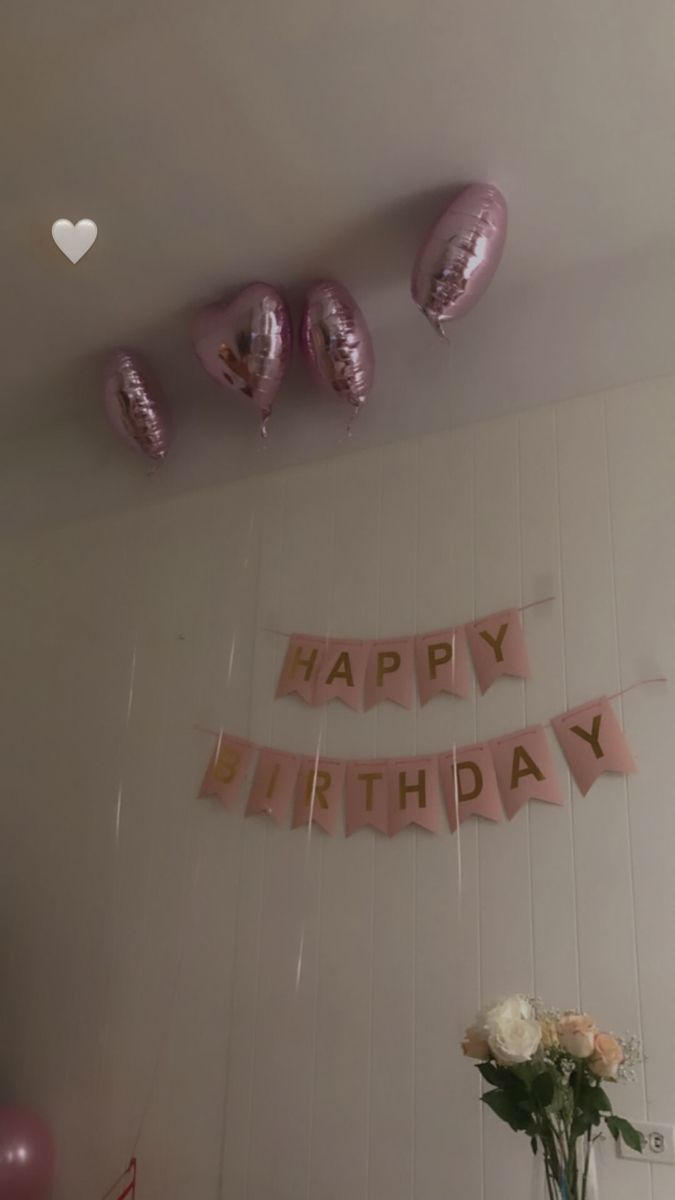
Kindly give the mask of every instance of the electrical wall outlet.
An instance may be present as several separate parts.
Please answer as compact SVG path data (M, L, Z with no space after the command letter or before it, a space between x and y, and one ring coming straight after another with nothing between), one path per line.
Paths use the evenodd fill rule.
M632 1121L632 1124L641 1136L643 1149L642 1155L626 1146L620 1138L618 1149L620 1157L640 1161L675 1165L675 1126L671 1125Z

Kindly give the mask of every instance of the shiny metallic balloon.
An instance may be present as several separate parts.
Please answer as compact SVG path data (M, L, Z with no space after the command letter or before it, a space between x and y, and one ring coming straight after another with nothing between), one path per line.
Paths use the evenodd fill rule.
M339 282L323 281L314 285L307 293L300 331L300 342L305 355L319 381L330 389L337 398L346 401L357 413L369 395L374 380L374 355L370 333L363 314L349 292Z
M268 283L253 283L241 290L232 301L213 304L205 307L195 317L192 327L192 339L195 350L206 371L221 384L245 396L262 414L261 433L266 436L267 423L288 365L292 342L292 329L289 309L281 294Z
M127 349L117 349L111 353L105 366L103 400L105 411L112 426L125 441L151 459L160 461L165 458L169 443L168 423L164 400L155 383L149 378L147 368L137 353Z
M15 1200L47 1200L51 1194L56 1158L53 1138L48 1128L38 1116L28 1109L2 1106L0 1110L0 1197Z
M414 301L437 331L443 335L445 324L460 317L476 303L490 282L498 266L504 246L507 226L507 208L505 199L496 187L486 184L472 184L461 192L444 211L423 241L414 266L411 289Z

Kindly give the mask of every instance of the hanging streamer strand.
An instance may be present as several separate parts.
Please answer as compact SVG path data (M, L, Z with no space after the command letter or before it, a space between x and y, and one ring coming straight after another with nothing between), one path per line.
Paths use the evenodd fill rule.
M133 1156L126 1169L115 1181L100 1200L134 1200L136 1193L137 1171L137 1160ZM119 1192L118 1189L127 1181L123 1191Z

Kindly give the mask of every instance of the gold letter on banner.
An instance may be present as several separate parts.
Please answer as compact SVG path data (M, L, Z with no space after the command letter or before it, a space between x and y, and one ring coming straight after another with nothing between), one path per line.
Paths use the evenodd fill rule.
M347 836L367 827L373 828L386 835L389 831L389 786L391 777L387 760L356 760L348 763L346 771L345 806L345 828Z
M397 651L391 650L386 650L377 653L377 686L382 688L385 674L394 673L400 668L401 662L401 656Z
M374 784L376 780L380 780L384 777L382 772L367 772L363 773L359 773L357 777L359 781L364 781L366 784L365 807L367 812L372 812L373 808L373 804Z
M349 687L354 687L354 682L349 653L345 651L339 654L335 662L326 679L326 684L329 685L338 679L343 679Z
M428 666L429 675L430 679L436 680L437 668L451 661L453 652L452 643L447 642L441 643L432 643L427 646Z
M323 758L318 759L302 758L296 788L296 795L292 823L293 829L315 823L331 835L336 834L342 810L342 799L346 764L342 760Z
M200 798L215 797L225 804L229 804L237 798L245 775L252 760L254 752L254 746L246 740L223 734L218 737L214 752L201 785L199 794Z
M398 772L399 800L399 808L404 811L407 807L407 795L415 793L418 797L418 808L426 808L426 773L424 769L420 769L417 773L417 784L406 785L406 772Z
M522 745L516 745L513 749L513 758L511 776L511 789L514 790L518 787L520 779L525 777L531 775L538 781L542 781L546 778L543 773ZM520 759L525 765L520 768Z
M457 779L457 798L459 803L465 803L476 799L481 793L483 786L483 775L477 763L472 761L458 762L456 769ZM462 771L470 771L473 776L473 790L465 792L462 787L461 775Z
M604 752L600 745L599 738L601 723L601 713L597 713L593 718L591 731L584 730L581 726L577 725L571 726L571 731L590 744L596 759L600 759L604 757Z
M213 774L215 779L222 783L229 784L234 779L241 759L241 752L230 745L222 744L213 767Z
M389 835L395 836L410 824L418 825L434 833L440 832L440 792L438 774L438 760L436 756L392 760L390 767L391 777Z
M320 807L327 809L328 803L325 792L330 788L332 781L331 773L322 769L315 772L309 772L306 777L305 788L305 804L308 808L312 805L312 801L318 801Z
M504 661L502 646L504 638L508 629L508 623L504 623L500 627L495 638L486 630L480 632L480 637L486 641L491 647L495 653L496 661L500 663Z
M302 649L299 645L295 650L293 657L291 669L291 678L296 675L298 668L303 668L303 676L306 682L310 680L315 666L318 652L317 648L312 649L306 658L302 658Z

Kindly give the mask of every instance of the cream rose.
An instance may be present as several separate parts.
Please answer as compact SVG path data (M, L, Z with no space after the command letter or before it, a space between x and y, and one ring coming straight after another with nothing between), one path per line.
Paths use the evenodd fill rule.
M624 1052L618 1040L610 1034L604 1033L598 1033L595 1038L594 1050L589 1065L591 1070L600 1078L612 1080L616 1078L618 1070L624 1060Z
M541 1027L535 1016L532 1006L528 1000L520 996L514 996L491 1006L481 1014L481 1024L490 1049L498 1064L507 1066L529 1061L540 1047L542 1035Z
M544 1016L540 1021L542 1036L542 1048L549 1049L557 1047L559 1044L557 1020L550 1016Z
M581 1058L589 1058L594 1050L597 1029L591 1017L586 1014L569 1012L563 1015L558 1022L558 1037L561 1048L574 1057Z
M490 1058L490 1048L482 1030L473 1025L467 1029L461 1044L464 1055L478 1060L485 1061Z

